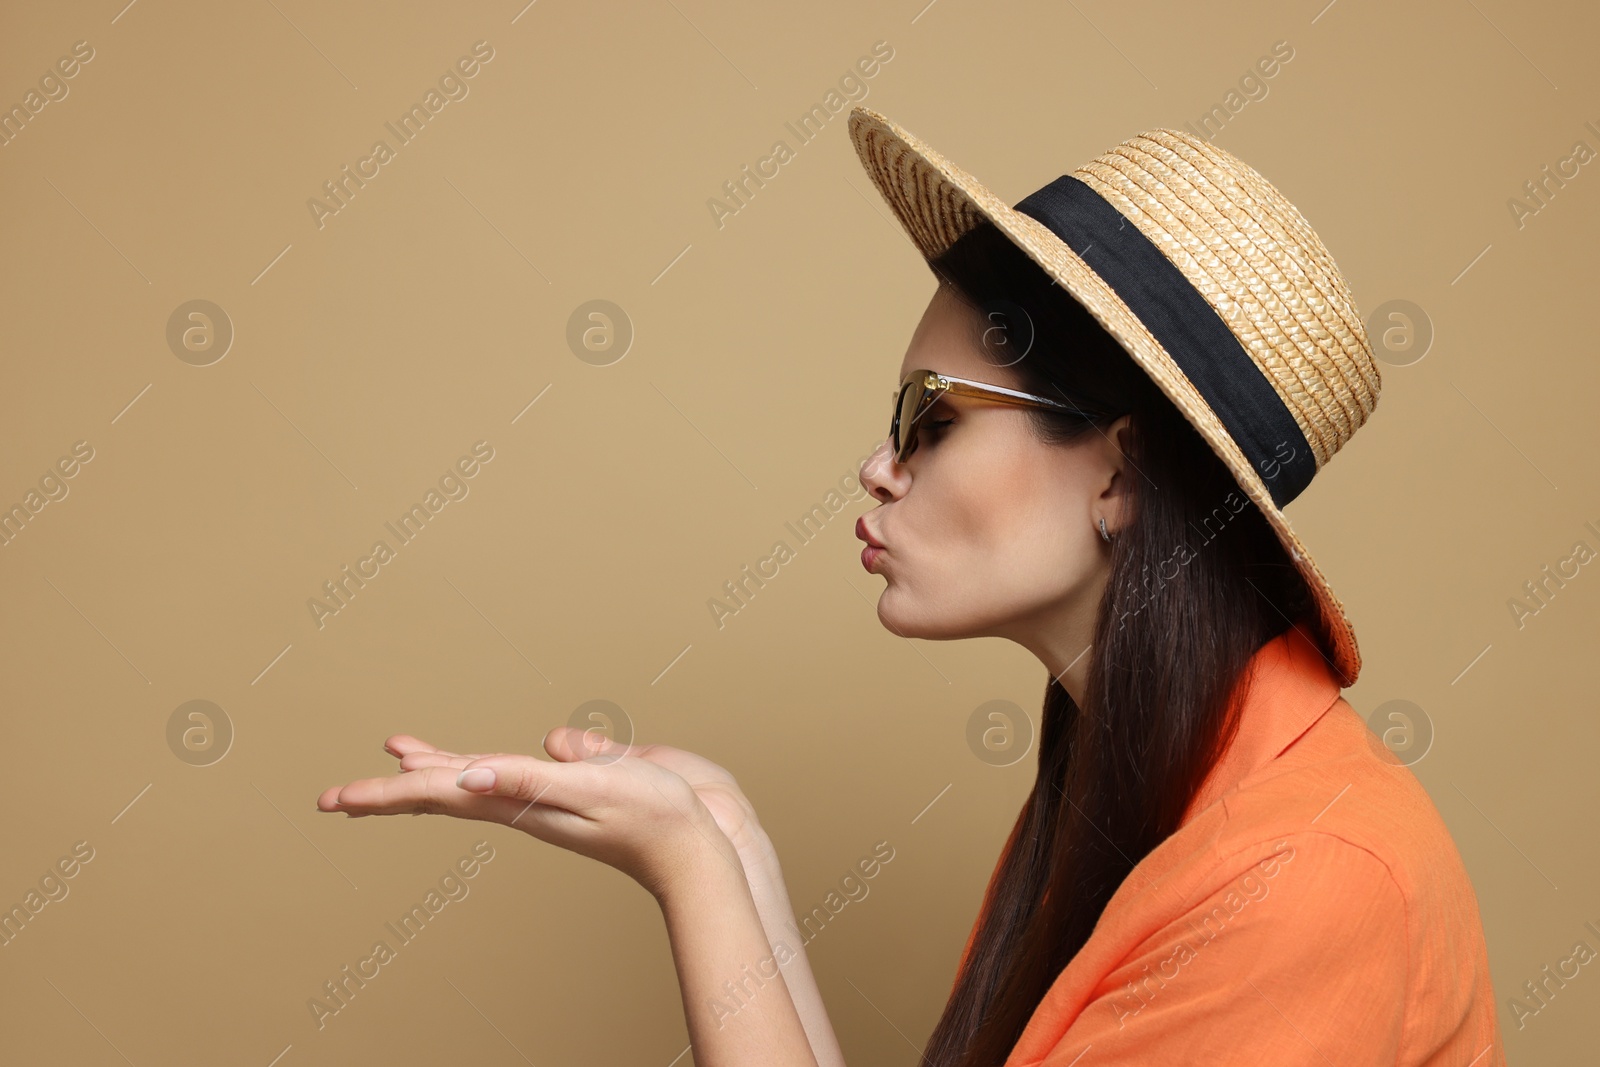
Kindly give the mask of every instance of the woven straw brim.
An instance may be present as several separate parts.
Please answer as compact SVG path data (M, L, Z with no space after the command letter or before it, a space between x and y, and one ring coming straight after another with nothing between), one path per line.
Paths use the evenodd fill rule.
M1342 604L1258 474L1214 412L1167 351L1110 286L1063 241L1038 220L1014 210L981 183L904 128L875 111L857 105L848 119L851 138L867 173L925 258L934 258L986 218L1037 263L1112 335L1196 428L1263 514L1313 593L1325 650L1343 688L1355 684L1362 662L1354 631ZM1365 376L1349 375L1357 395L1338 425L1339 409L1327 399L1302 397L1304 407L1290 406L1321 466L1357 426L1376 401L1376 374L1368 349ZM1365 335L1356 319L1348 343L1365 348ZM1317 404L1335 409L1318 415ZM1280 338L1278 343L1294 348L1294 341ZM1289 358L1304 358L1297 350Z

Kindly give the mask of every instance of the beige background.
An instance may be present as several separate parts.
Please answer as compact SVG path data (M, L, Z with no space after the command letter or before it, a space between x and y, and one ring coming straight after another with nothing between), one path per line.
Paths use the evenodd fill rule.
M641 738L698 750L738 774L780 847L796 909L808 912L881 839L896 856L808 949L851 1063L911 1064L939 1013L984 883L1031 778L1030 758L996 769L967 748L967 718L986 700L1014 700L1036 723L1044 669L1001 641L906 642L876 623L877 579L859 569L854 501L719 630L706 602L760 557L883 437L895 372L932 281L858 167L840 114L804 146L786 129L881 40L893 49L864 96L1012 201L1140 130L1198 120L1282 39L1295 53L1215 137L1278 184L1325 236L1367 316L1389 300L1413 301L1436 334L1424 359L1385 365L1384 397L1371 422L1288 510L1356 620L1366 668L1346 697L1364 716L1393 698L1421 706L1435 738L1415 767L1453 831L1479 893L1509 1057L1521 1065L1589 1062L1600 983L1591 966L1519 1030L1509 999L1600 925L1594 697L1600 571L1587 566L1519 630L1507 602L1600 527L1593 314L1600 175L1587 165L1519 228L1507 202L1582 142L1600 151L1593 4L1302 4L748 5L729 3L209 4L8 5L0 41L0 100L10 107L82 39L95 55L0 153L5 204L0 504L18 503L78 440L95 454L1 553L6 829L0 901L9 910L80 840L95 854L0 956L7 1062L282 1063L670 1064L687 1043L672 963L655 903L621 874L502 827L437 818L348 820L312 810L323 787L393 769L381 740L403 730L455 749L526 751L591 698L620 704ZM319 1032L306 1003L481 839L496 850L469 888ZM306 605L480 439L495 450L469 487L320 630ZM320 230L306 204L481 39L495 56ZM236 335L221 361L194 367L167 346L168 317L194 298L220 305ZM235 733L222 759L198 768L168 749L168 719L195 698L220 705ZM620 361L595 367L567 346L568 319L595 298L619 305L636 335ZM720 229L706 203L782 138L795 156Z

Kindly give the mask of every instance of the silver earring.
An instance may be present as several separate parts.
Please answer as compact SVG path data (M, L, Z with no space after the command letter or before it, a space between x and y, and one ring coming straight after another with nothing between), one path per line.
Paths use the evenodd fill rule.
M1112 537L1108 534L1104 517L1102 516L1098 521L1100 533L1103 540L1107 543L1111 543Z

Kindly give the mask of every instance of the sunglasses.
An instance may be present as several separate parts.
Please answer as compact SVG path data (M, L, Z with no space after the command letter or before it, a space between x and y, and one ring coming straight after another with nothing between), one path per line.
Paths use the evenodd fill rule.
M889 438L896 463L904 462L916 448L918 428L922 417L944 393L982 398L1021 406L1076 410L1067 404L1003 387L939 373L924 369L908 372L896 393Z

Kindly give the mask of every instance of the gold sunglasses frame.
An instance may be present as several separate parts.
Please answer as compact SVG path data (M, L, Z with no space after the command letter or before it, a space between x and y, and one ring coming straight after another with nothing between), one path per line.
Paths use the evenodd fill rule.
M1051 408L1061 410L1076 410L1070 405L1013 389L924 369L909 371L895 391L889 438L894 461L902 464L917 447L917 423L943 393L988 399L1020 406ZM899 438L906 391L921 382L921 392L903 443Z

